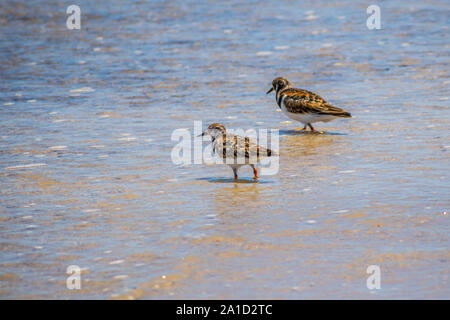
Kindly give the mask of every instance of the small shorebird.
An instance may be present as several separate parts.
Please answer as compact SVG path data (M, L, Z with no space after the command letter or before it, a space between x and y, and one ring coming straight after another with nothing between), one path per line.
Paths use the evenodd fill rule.
M311 124L315 122L328 122L339 117L346 118L350 118L351 114L339 108L333 106L327 102L320 96L312 92L303 89L293 88L292 89L291 84L285 77L277 77L272 82L272 88L265 94L270 94L274 89L276 93L276 101L281 110L290 118L304 124L304 128L301 130L306 130L308 125L314 133L315 130Z
M217 123L212 123L200 136L211 135L213 151L215 155L221 157L225 163L231 167L234 173L234 179L238 179L238 175L237 172L240 167L244 165L250 165L253 170L255 181L258 177L258 172L255 166L262 158L270 157L277 155L274 151L263 147L250 141L249 137L243 137L231 134L226 132L226 128L221 124Z

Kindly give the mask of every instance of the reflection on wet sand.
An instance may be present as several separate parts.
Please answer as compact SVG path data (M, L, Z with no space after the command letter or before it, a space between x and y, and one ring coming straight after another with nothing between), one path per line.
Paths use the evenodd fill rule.
M64 29L63 11L55 10L53 3L44 1L0 1L2 35L0 109L0 298L116 299L157 298L195 299L200 298L268 299L275 298L449 298L448 257L449 182L448 55L441 53L446 33L448 1L410 2L406 15L404 2L391 0L386 14L391 30L405 30L409 32L373 32L365 29L362 9L349 0L336 7L321 1L302 2L295 6L282 6L279 1L269 0L257 5L235 1L225 11L222 4L187 0L180 3L148 1L133 2L131 10L127 1L84 3L83 12L96 12L82 33ZM171 161L173 129L190 128L197 119L207 123L220 122L231 128L280 129L280 165L278 174L253 180L250 167L241 168L241 179L233 181L230 168L197 164L177 165ZM264 95L274 76L285 76L303 88L316 92L333 104L351 112L355 118L316 124L322 134L294 130L302 124L287 120L272 97ZM379 264L386 279L381 291L371 292L365 286L367 264ZM82 270L82 291L66 289L67 266L78 265ZM261 28L269 23L276 28Z
M218 218L223 224L226 220L228 224L243 223L252 217L255 217L265 210L270 205L272 197L271 192L272 188L269 183L265 184L254 183L252 184L234 184L234 185L217 188L212 195L213 202L212 207ZM237 217L240 216L237 221L232 221L233 217Z
M316 134L308 135L301 134L297 135L285 135L280 137L280 154L284 155L279 159L284 162L288 159L293 159L297 158L300 162L307 156L313 155L318 162L327 161L332 160L328 158L338 152L345 152L342 148L348 148L351 140L347 136L320 134Z
M261 181L259 178L258 180L251 178L241 178L237 179L229 178L198 178L197 180L207 181L211 183L215 183L234 184L242 184L261 183L269 183L266 181Z

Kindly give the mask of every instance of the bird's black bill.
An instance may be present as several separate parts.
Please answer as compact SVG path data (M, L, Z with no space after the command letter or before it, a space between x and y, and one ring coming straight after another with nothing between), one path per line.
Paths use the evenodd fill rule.
M205 132L200 133L202 134L197 135L197 137L203 137L205 134Z
M274 90L273 86L269 91L266 92L266 94L268 94Z

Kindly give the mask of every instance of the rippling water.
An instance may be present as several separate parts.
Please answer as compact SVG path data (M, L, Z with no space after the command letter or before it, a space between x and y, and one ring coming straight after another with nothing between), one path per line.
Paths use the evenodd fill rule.
M448 1L380 1L382 30L367 30L367 2L343 1L335 4L315 1L216 2L212 1L75 1L81 7L81 31L66 29L66 3L55 1L7 1L0 2L0 204L0 298L126 298L366 298L450 298L449 208L450 204L449 30L450 8ZM199 165L177 166L171 162L171 133L178 128L193 129L194 120L207 124L218 121L231 128L280 128L280 172L275 176L263 176L258 183L250 183L251 169L242 167L240 184L231 182L232 171L228 167ZM351 112L355 117L316 125L325 135L299 134L292 130L301 124L291 123L276 107L274 96L264 95L275 76L285 76L298 86L318 93L332 103ZM82 290L66 289L67 266L81 266ZM370 291L366 286L368 265L381 267L381 289Z

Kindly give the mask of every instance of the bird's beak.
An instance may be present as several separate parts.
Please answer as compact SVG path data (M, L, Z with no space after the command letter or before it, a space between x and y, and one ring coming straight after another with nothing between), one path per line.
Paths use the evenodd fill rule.
M270 90L265 93L268 94L274 90L273 86L271 89L270 87Z
M200 134L196 136L198 137L202 137L207 133L203 132Z

